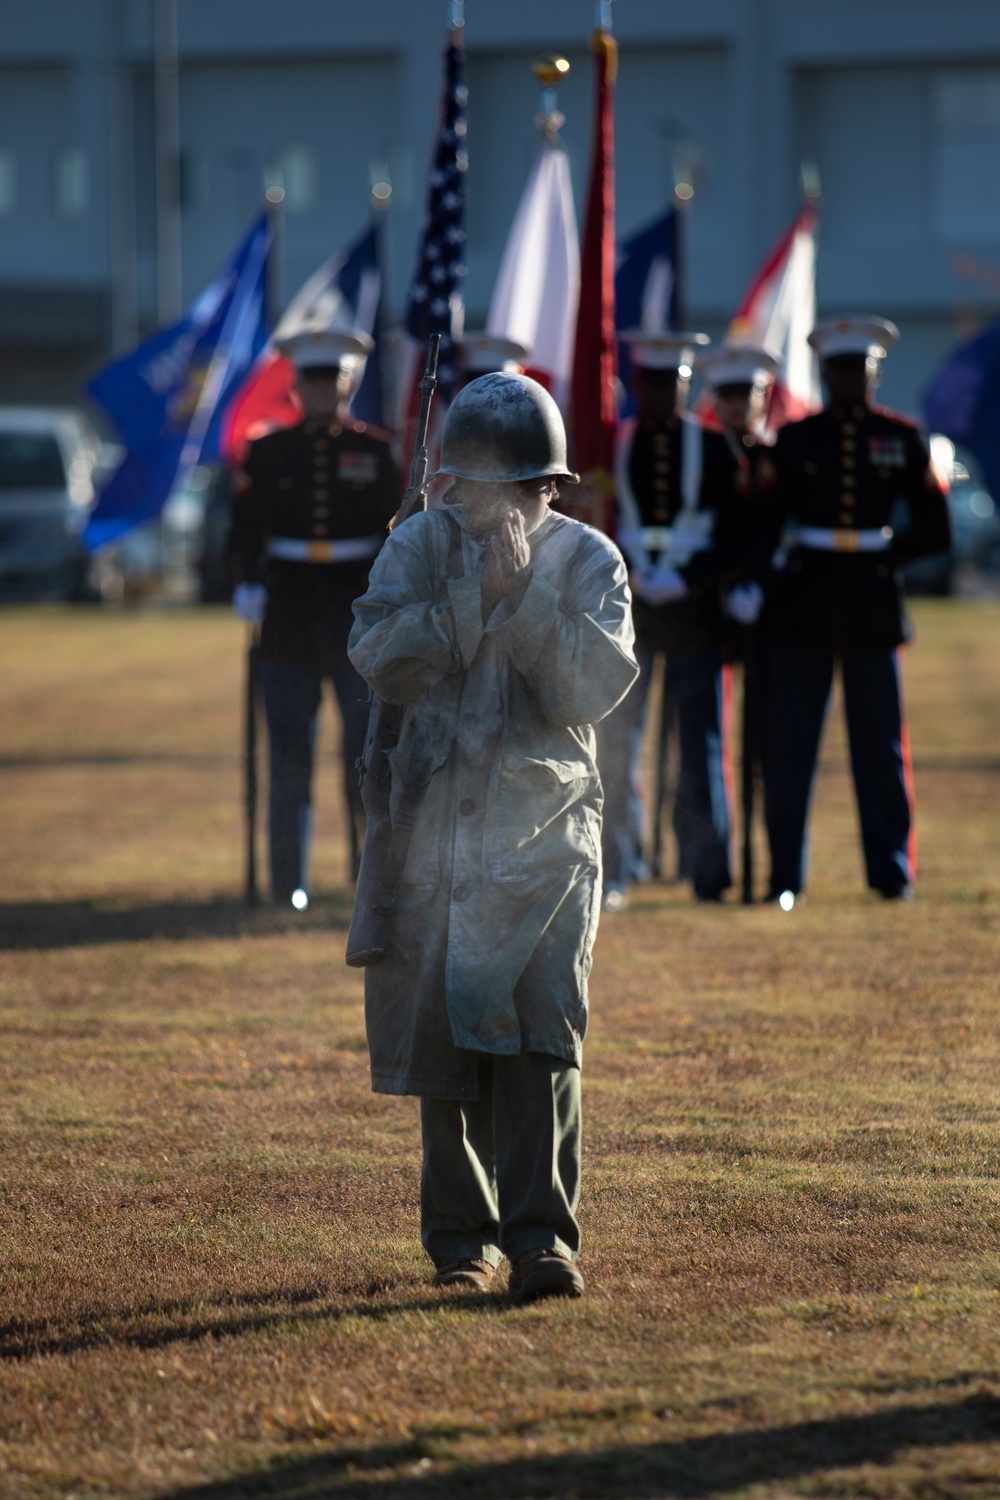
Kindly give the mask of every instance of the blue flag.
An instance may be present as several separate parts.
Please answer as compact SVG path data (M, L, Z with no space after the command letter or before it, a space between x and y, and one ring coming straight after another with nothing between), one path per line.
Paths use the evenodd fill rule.
M929 431L941 433L969 449L978 461L989 489L995 495L1000 495L1000 320L996 320L982 333L955 349L935 374L923 399L923 416Z
M615 278L616 319L619 332L641 329L648 332L679 331L682 323L679 242L679 214L672 205L664 214L619 245ZM627 393L621 415L627 417L633 414L634 405L629 378L632 366L627 345L619 338L618 355L619 375Z
M268 334L267 279L273 232L266 213L261 214L240 246L186 315L101 371L88 384L88 391L114 422L125 448L125 458L103 488L82 536L85 544L92 552L111 543L136 526L157 516L180 478L195 465L218 461L220 424L225 407L265 343Z

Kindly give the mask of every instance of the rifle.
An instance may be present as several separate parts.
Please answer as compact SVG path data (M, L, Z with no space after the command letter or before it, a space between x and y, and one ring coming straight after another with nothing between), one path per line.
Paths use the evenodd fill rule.
M655 783L653 807L653 836L651 872L656 879L662 878L664 873L664 825L667 809L669 740L674 714L674 707L667 683L666 667L664 662L662 673L662 689L655 764Z
M742 632L743 660L743 697L741 779L742 866L741 895L743 904L753 904L753 827L756 765L760 751L758 726L759 712L756 637L752 627L745 627Z
M258 666L260 630L255 625L250 632L246 661L244 736L245 803L246 868L245 897L246 905L255 906L259 903L256 851L256 831L258 794L257 757L257 733L259 686Z
M391 772L387 753L397 745L404 707L386 704L372 692L364 753L358 764L359 785L366 818L365 838L347 942L346 963L355 968L379 963L385 958L388 940L387 922L396 912L396 886L405 861L415 807L401 808L395 828L390 817ZM408 486L396 514L388 526L390 531L416 511L425 510L428 460L427 438L433 393L436 387L440 334L430 336L424 374L420 384L422 396Z

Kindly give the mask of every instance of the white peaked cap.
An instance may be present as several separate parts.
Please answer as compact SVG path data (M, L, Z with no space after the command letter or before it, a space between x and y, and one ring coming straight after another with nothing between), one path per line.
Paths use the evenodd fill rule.
M353 366L360 359L372 352L374 345L372 338L361 330L306 328L275 341L280 353L290 359L299 370L325 366Z
M676 370L683 364L692 365L696 349L707 347L711 339L703 333L651 333L638 329L622 331L619 336L628 346L633 365L650 369Z
M696 371L706 385L713 389L729 385L760 385L771 382L780 364L780 360L762 347L748 344L733 344L720 347L699 357L695 366Z
M486 332L467 334L455 340L463 370L468 374L503 373L519 373L530 352L527 346L511 338Z
M816 325L808 337L808 342L817 352L821 360L842 355L872 356L882 358L899 337L899 331L895 324L885 319L868 315L853 315L824 320Z

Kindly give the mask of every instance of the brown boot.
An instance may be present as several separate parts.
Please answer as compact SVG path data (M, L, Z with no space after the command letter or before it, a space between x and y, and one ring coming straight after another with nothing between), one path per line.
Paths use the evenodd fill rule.
M565 1255L554 1248L538 1247L529 1250L517 1257L511 1268L508 1289L511 1299L517 1304L524 1304L546 1297L561 1296L579 1298L584 1294L584 1279L574 1263Z
M484 1260L470 1258L448 1262L438 1267L432 1283L435 1287L479 1290L484 1291L488 1290L494 1273L494 1267Z

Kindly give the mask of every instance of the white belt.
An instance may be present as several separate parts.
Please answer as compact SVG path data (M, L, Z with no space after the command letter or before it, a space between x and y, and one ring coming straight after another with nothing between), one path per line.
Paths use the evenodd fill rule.
M661 526L643 527L639 533L642 546L648 551L666 551L673 547L690 552L710 550L713 544L711 537L693 530Z
M893 529L888 526L877 529L856 530L843 528L832 529L803 526L798 528L794 538L794 544L812 550L846 553L865 552L880 552L888 549L893 539Z
M365 560L376 557L381 543L381 538L374 536L354 538L327 540L313 540L277 537L268 541L268 557L284 560L309 563L323 563Z

